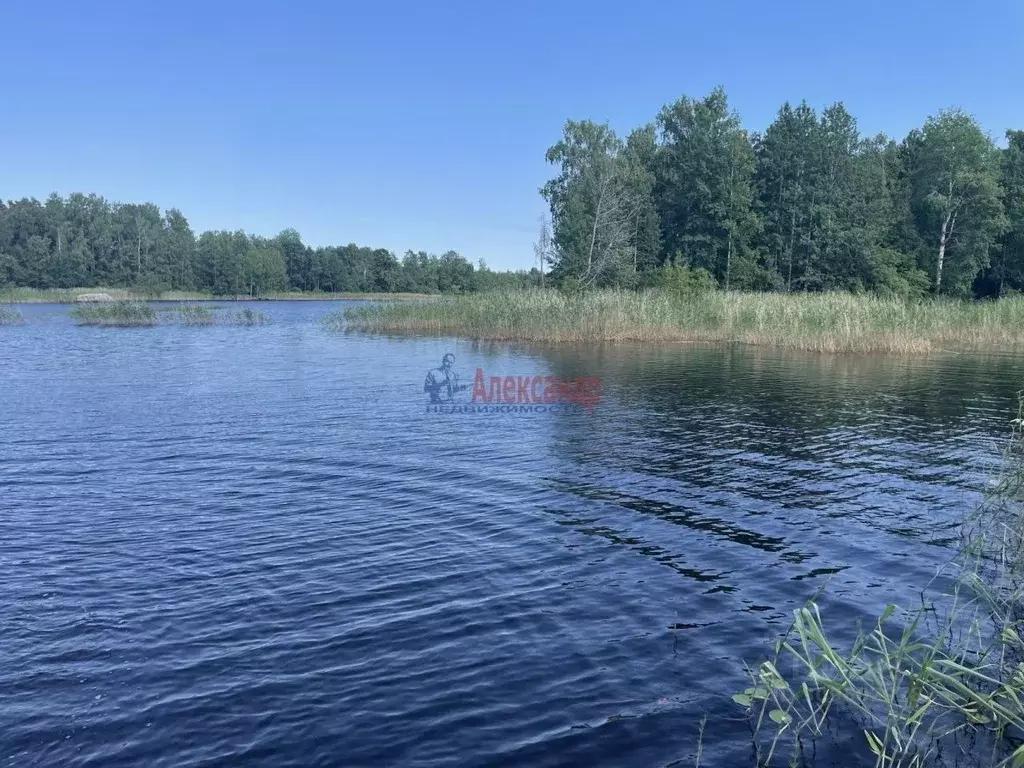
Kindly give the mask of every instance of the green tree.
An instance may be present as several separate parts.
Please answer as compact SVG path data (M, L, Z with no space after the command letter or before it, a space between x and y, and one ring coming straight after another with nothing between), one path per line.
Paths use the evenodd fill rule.
M816 244L813 231L814 191L814 177L817 169L819 124L813 109L804 102L794 109L788 102L780 109L775 120L757 141L757 180L770 267L780 275L787 291L801 283L800 268L813 262Z
M661 251L661 233L660 218L654 195L657 179L658 155L657 130L655 124L648 124L630 132L622 154L637 196L638 206L629 245L632 250L632 270L634 274L653 271L659 263Z
M375 249L370 260L370 290L384 292L390 292L395 291L399 281L400 264L394 254L384 249Z
M1024 290L1024 130L1010 130L1005 134L1009 145L1003 154L1001 171L1002 199L1007 221L1006 229L1000 243L999 256L999 294L1002 294L1004 282L1008 281L1017 290Z
M248 295L253 296L260 296L268 293L284 291L288 288L288 277L286 264L283 254L273 241L259 241L250 245L245 254L245 276Z
M314 282L313 273L313 258L309 248L304 245L300 235L296 229L288 228L279 233L276 239L277 246L283 255L286 267L289 284L296 290L310 290Z
M607 124L570 120L565 125L562 140L547 150L547 161L560 167L560 175L543 186L541 192L550 205L553 228L554 255L553 276L560 280L568 280L585 285L615 285L623 275L632 272L636 224L644 203L641 171L630 163L623 151L623 144Z
M977 274L989 264L989 253L1005 225L999 184L1000 158L997 148L972 117L959 110L946 110L927 120L921 133L914 179L914 200L921 234L933 244L934 293L966 294Z
M735 112L730 110L724 90L720 86L702 100L694 100L684 97L663 108L658 118L663 140L658 167L657 194L665 248L678 265L705 269L727 287L731 287L735 268L743 282L755 282L756 252L753 243L759 227L751 206L753 198L754 156L749 137Z
M196 240L193 232L185 216L176 209L170 209L165 213L163 220L162 235L160 239L160 262L163 268L166 281L171 288L182 290L195 289L195 274Z
M196 289L221 294L255 295L292 288L302 290L365 291L421 290L429 292L476 290L477 283L471 263L452 251L440 257L422 252L411 254L400 264L391 252L354 245L308 248L294 229L286 229L271 240L242 232L210 231L196 237L183 213L173 207L162 214L154 204L116 204L96 195L74 194L64 198L53 193L43 204L33 198L0 203L0 282L41 288L91 286L129 287L152 296L168 289ZM508 284L528 284L521 275L509 275Z
M870 289L905 295L920 291L922 284L911 257L906 257L889 243L897 206L891 186L895 181L890 154L893 145L882 135L870 140L861 139L855 120L840 102L824 110L819 121L816 164L810 181L814 203L811 220L812 244L805 252L805 257L815 256L804 261L801 283L803 288L854 290Z
M17 260L12 254L0 251L0 286L17 285L21 282L20 270Z
M48 237L37 235L32 235L27 240L24 255L25 260L31 271L31 280L36 287L45 288L53 287L54 279L48 270L52 263L52 244Z
M464 293L472 290L474 281L474 269L471 263L454 251L448 251L437 260L437 288L442 292Z

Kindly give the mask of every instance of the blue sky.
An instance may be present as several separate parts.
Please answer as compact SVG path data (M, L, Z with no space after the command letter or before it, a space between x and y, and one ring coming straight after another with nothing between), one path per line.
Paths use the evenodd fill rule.
M439 252L450 248L499 268L529 268L543 202L536 189L552 174L543 157L567 118L606 120L623 133L655 117L660 106L682 95L700 96L722 83L748 129L763 130L783 101L805 99L816 108L841 99L868 135L883 131L899 137L941 108L958 104L974 114L995 137L1024 125L1024 2L1000 0L977 6L943 0L900 2L607 2L314 2L310 0L174 2L3 0L0 6L2 85L0 89L0 197L15 198L82 191L125 202L147 201L183 210L194 229L243 229L266 236L294 226L309 244L357 244Z

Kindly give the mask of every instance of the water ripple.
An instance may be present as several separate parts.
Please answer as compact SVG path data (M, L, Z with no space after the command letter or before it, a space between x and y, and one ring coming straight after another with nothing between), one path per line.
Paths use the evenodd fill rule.
M13 766L692 765L698 721L707 712L706 765L749 765L747 732L728 696L744 683L743 663L764 654L797 605L827 581L824 609L840 634L926 583L956 544L956 526L994 465L1023 368L1013 357L906 360L817 356L738 348L524 349L326 333L314 321L333 305L261 304L275 322L257 329L161 327L126 333L74 327L61 307L27 307L27 323L0 340L0 567L7 578L0 608L0 764ZM463 374L481 366L491 375L600 375L604 400L593 413L454 417L424 412L421 379L451 349ZM840 733L819 751L820 765L838 764L852 753Z

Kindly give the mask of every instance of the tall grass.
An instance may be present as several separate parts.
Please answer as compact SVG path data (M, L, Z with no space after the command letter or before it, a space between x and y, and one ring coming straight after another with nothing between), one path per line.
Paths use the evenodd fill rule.
M0 326L7 325L15 325L22 324L24 320L20 312L11 308L0 306Z
M526 290L445 297L431 302L386 303L356 307L328 320L330 326L365 331L467 336L479 339L544 342L737 342L827 352L923 353L940 346L1024 345L1024 299L977 302L891 299L841 293L809 294L775 294L711 292L687 296L661 291L638 292L611 290L566 295L550 290Z
M979 766L1024 766L1024 476L1024 447L1018 414L998 482L963 525L963 548L950 566L953 587L947 593L906 611L889 605L874 626L845 647L831 636L815 600L796 611L793 624L776 646L774 656L750 671L750 687L732 697L751 717L757 765L768 766L785 751L799 761L806 746L823 733L827 722L836 714L855 720L863 732L863 750L874 757L877 768L922 768L962 757L956 747L967 741Z
M113 327L136 327L153 326L157 324L157 318L155 310L143 302L119 300L121 301L77 305L69 312L79 325Z

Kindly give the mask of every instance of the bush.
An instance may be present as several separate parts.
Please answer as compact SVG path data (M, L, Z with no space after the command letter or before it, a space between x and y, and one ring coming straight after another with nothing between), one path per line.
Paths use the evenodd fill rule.
M585 292L587 287L583 281L577 278L571 277L567 277L558 282L558 291L566 296L578 296Z
M670 292L683 296L698 295L712 291L717 288L717 283L714 278L705 268L692 268L684 266L666 266L663 270L661 278L661 286Z
M169 283L157 275L147 274L135 283L134 289L137 294L151 298L158 298L164 292L170 288Z

